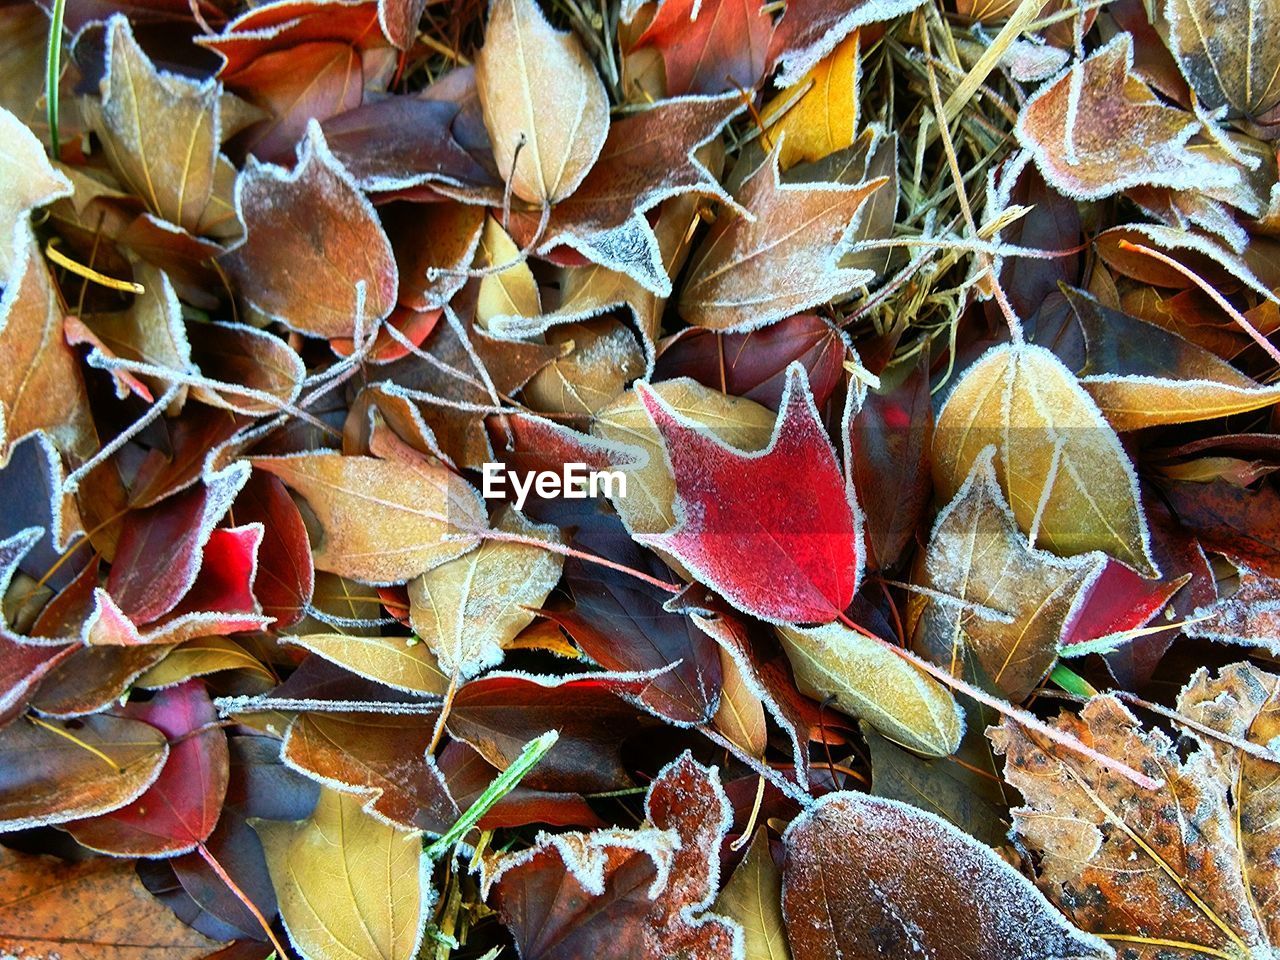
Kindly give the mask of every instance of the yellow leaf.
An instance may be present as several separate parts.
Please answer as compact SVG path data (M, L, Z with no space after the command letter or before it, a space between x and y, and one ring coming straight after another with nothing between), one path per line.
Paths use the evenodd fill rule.
M825 58L813 67L797 87L785 90L773 99L761 113L768 144L781 142L779 163L783 170L805 161L813 162L852 145L855 141L858 116L858 80L860 51L859 32L854 30ZM796 88L806 90L797 101L795 97Z
M416 642L411 644L403 637L364 636L332 633L284 637L286 642L300 646L355 673L392 687L414 693L445 694L450 683L425 644Z
M284 926L300 954L311 960L408 960L416 955L434 897L430 884L430 862L423 853L420 832L403 832L363 811L361 797L324 788L311 818L293 823L259 820L251 821L261 838Z
M1151 557L1146 520L1141 510L1135 471L1115 433L1071 372L1048 349L1028 344L995 346L976 361L957 384L940 413L934 433L934 480L942 498L953 499L982 451L993 444L997 476L1020 528L1030 536L1030 542L1067 556L1099 549L1143 572L1159 574Z
M733 874L721 893L714 910L738 922L744 931L744 960L790 960L791 956L787 943L781 906L781 875L770 852L766 828L760 827L756 832L746 855Z
M480 243L479 259L482 265L490 267L511 263L509 267L496 273L484 276L480 279L475 314L475 325L488 330L488 320L495 316L537 316L541 311L540 297L536 281L527 263L518 261L520 250L506 232L493 217L486 217Z
M562 556L532 545L489 540L464 556L441 565L410 582L408 589L412 628L439 658L439 665L444 674L466 679L502 661L504 648L534 619L533 609L539 608L561 576ZM494 524L498 529L533 537L552 537L556 530L532 524L509 507L504 507Z
M475 536L462 535L460 528L473 531L488 525L482 506L472 487L441 464L381 459L324 452L292 456L255 458L253 466L273 474L304 497L319 521L324 535L314 555L316 568L369 583L398 583L466 552L478 542Z
M963 717L952 695L941 685L885 647L837 622L810 628L784 626L777 629L800 691L820 701L832 696L835 708L852 717L868 721L884 736L911 749L934 756L948 756L958 748L964 729Z

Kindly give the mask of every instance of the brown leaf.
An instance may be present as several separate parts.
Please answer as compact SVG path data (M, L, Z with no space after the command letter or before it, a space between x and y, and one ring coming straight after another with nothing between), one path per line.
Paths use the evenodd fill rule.
M940 818L898 802L847 792L834 792L821 798L792 823L784 836L783 905L786 927L795 960L892 956L924 956L946 960L1099 960L1112 956L1104 942L1072 928L1033 886L995 853Z
M228 263L246 300L266 315L304 333L325 337L352 337L357 329L367 330L370 323L387 317L396 301L398 274L392 250L373 209L326 146L319 124L312 123L299 147L297 165L291 172L250 158L236 183L236 207L246 230L245 240L228 255Z
M1192 114L1163 104L1140 77L1132 73L1134 43L1128 33L1120 33L1109 43L1043 87L1027 102L1019 117L1017 131L1020 142L1031 151L1047 182L1066 195L1079 199L1101 199L1137 185L1203 189L1230 186L1240 177L1232 163L1186 146L1190 137L1200 129L1200 121Z
M1144 730L1124 705L1110 695L1091 698L1078 716L1062 714L1054 725L1106 754L1164 780L1163 788L1148 792L1009 721L988 733L999 752L1006 754L1005 778L1023 793L1027 806L1013 810L1016 835L1038 854L1040 887L1083 929L1094 931L1137 957L1265 956L1271 947L1267 931L1254 911L1248 885L1251 876L1267 899L1276 897L1275 873L1253 876L1254 863L1239 845L1236 829L1239 799L1214 766L1211 753L1203 748L1184 760L1164 732Z
M110 19L107 30L106 72L100 83L102 106L91 108L89 114L113 171L144 202L152 213L197 234L215 212L209 209L214 193L221 138L221 88L214 80L199 82L158 70L136 41L128 19L118 15Z
M605 318L554 327L545 337L550 345L563 345L572 350L539 370L524 388L522 394L529 406L542 413L587 416L595 414L622 394L627 384L644 374L645 358L640 345L629 327L617 319Z
M69 863L52 857L35 857L0 847L0 950L15 957L57 956L65 960L152 960L160 956L174 960L195 960L216 950L218 945L185 924L141 885L132 863L105 857Z
M253 466L273 474L305 498L319 520L324 536L314 555L316 568L369 583L395 583L404 581L440 563L463 554L479 542L474 531L486 527L486 518L474 489L440 464L344 456L329 452L314 452L290 457L265 457L252 459Z
M994 452L990 447L978 456L970 475L954 499L939 514L930 539L919 584L931 592L918 597L922 608L914 639L926 656L943 666L962 664L972 654L994 687L1015 703L1028 697L1056 662L1064 628L1078 612L1087 590L1101 572L1105 557L1097 552L1064 559L1028 546L999 488L992 459Z
M1211 3L1204 0L1173 0L1164 9L1168 31L1168 44L1183 74L1194 90L1204 110L1211 112L1227 106L1230 115L1258 119L1271 112L1280 102L1280 44L1274 31L1275 5L1267 0L1229 0L1223 3Z
M6 831L63 822L109 812L132 802L149 787L159 773L170 752L163 732L141 721L106 715L96 715L77 720L19 720L0 731L0 823Z
M776 151L744 185L737 198L754 219L723 213L691 258L678 306L682 317L693 324L719 330L743 330L761 327L807 308L846 295L875 276L871 271L837 267L841 249L863 204L886 180L882 178L853 185L781 183Z
M476 83L499 170L507 177L516 196L533 204L552 205L573 193L599 155L609 128L608 103L604 86L576 36L554 30L533 0L497 0L491 5L484 45L476 57Z
M437 717L427 714L401 716L369 713L312 713L300 713L288 727L280 753L285 763L332 788L361 796L368 812L410 830L423 830L439 834L451 826L459 812L434 762L426 756Z
M584 833L542 834L533 849L490 858L484 867L483 881L486 892L492 889L499 914L512 931L524 960L565 960L589 956L604 960L660 960L676 957L723 960L741 955L741 932L734 923L707 910L715 898L719 876L719 851L732 814L715 769L701 766L687 752L664 768L650 786L644 810L651 825L632 830L616 828Z

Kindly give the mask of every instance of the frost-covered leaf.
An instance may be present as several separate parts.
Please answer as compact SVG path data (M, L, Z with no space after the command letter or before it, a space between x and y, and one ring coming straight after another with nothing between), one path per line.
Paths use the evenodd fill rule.
M597 413L592 425L593 434L613 443L637 448L642 454L634 465L624 465L619 468L627 478L627 494L612 498L615 507L631 532L658 534L671 529L676 521L673 506L676 496L676 482L665 454L661 436L645 409L638 391L629 391ZM692 423L696 423L725 443L743 451L759 451L768 444L776 418L773 412L755 402L715 391L687 378L676 378L655 383L651 389L668 407Z
M106 72L100 83L102 106L89 109L113 172L158 216L198 235L210 214L221 139L221 87L213 79L200 82L159 70L136 41L129 21L121 14L112 17L107 25Z
M1240 794L1214 763L1213 753L1203 747L1185 759L1161 730L1146 730L1114 696L1096 696L1077 715L1062 714L1054 725L1109 755L1162 778L1162 788L1149 792L1009 721L988 734L1005 758L1005 778L1023 794L1027 806L1013 810L1016 835L1037 854L1040 887L1076 924L1114 943L1118 950L1153 948L1138 955L1192 958L1208 954L1242 958L1265 955L1273 948L1268 929L1274 918L1257 914L1251 879L1265 902L1275 902L1277 875L1263 862L1252 861L1256 848L1241 848L1244 832L1237 833Z
M557 32L546 20L535 0L497 0L491 5L484 44L476 60L476 82L497 165L518 198L534 204L551 205L571 195L581 183L602 149L609 129L608 103L604 86L576 36Z
M657 296L670 296L671 286L658 239L645 214L666 198L692 193L725 203L733 203L716 178L695 155L743 106L737 93L713 97L691 96L661 101L645 112L627 115L612 124L600 154L578 188L555 206L538 243L538 252L546 254L561 243L581 253L589 261L624 274ZM515 218L513 229L520 241L531 242L539 220L535 212Z
M329 452L316 452L296 456L255 458L252 465L274 475L305 498L320 523L324 535L314 555L316 568L370 583L402 582L438 564L463 554L478 542L476 533L488 524L474 489L440 464L344 456Z
M562 556L529 544L494 540L485 542L463 556L435 567L409 583L410 617L415 633L432 649L444 674L466 679L501 662L504 648L527 626L560 577ZM494 529L536 539L554 538L554 531L531 523L509 507L504 507L494 521Z
M1033 885L992 851L940 818L898 802L849 792L828 793L795 820L784 835L783 906L788 937L796 960L816 960L820 957L928 956L944 960L1102 960L1113 955L1104 941L1076 930L1051 906Z
M636 829L612 828L586 833L540 834L536 845L528 850L492 857L484 866L483 880L486 892L490 890L500 916L513 933L524 960L548 960L590 956L604 960L664 960L671 957L728 960L741 956L742 932L734 921L709 912L719 886L720 847L731 821L731 811L716 770L700 765L686 752L663 768L649 787L645 805L647 824Z
M756 832L745 856L721 891L715 909L734 920L743 928L744 960L790 960L781 907L781 873L773 858L766 828L760 827Z
M993 463L994 449L980 452L969 476L954 499L940 512L930 538L919 585L931 592L919 596L921 608L914 639L924 654L943 666L962 664L972 654L993 687L1015 702L1030 694L1054 665L1064 631L1076 615L1106 561L1099 552L1064 559L1027 545L999 488Z
M920 0L828 0L791 0L774 32L770 50L770 61L779 66L778 81L782 86L790 87L799 83L807 72L833 51L838 44L859 27L899 17L922 5Z
M1146 522L1138 498L1135 471L1113 430L1071 373L1048 349L1028 344L998 346L985 353L965 373L948 398L937 420L933 445L935 483L943 497L953 498L986 446L996 445L995 471L1020 528L1030 535L1031 542L1067 556L1101 549L1141 571L1154 571Z
M284 762L328 787L361 796L369 813L407 830L443 833L460 814L439 770L427 754L437 717L429 713L399 716L367 713L313 713L300 713L288 728L280 751Z
M1168 26L1168 43L1182 72L1208 112L1227 107L1231 115L1254 119L1265 118L1280 102L1280 44L1273 30L1278 12L1273 0L1229 0L1225 2L1208 2L1204 0L1169 0L1162 10Z
M1235 592L1195 611L1192 622L1186 629L1189 635L1221 642L1261 647L1280 654L1280 581L1269 575L1243 566L1240 570L1239 584Z
M362 960L411 958L417 953L435 897L430 878L430 863L422 849L420 834L402 832L365 812L358 796L324 788L310 818L292 823L251 820L263 843L282 919L291 941L308 960Z
M751 90L759 83L765 71L766 59L773 22L758 0L663 0L656 15L635 43L636 48L655 47L664 61L667 96L682 96L686 94L716 94L729 90Z
M1240 177L1236 167L1225 158L1188 148L1188 141L1200 128L1200 121L1192 114L1163 104L1143 79L1133 72L1133 38L1121 32L1108 44L1046 84L1024 106L1016 129L1021 143L1030 150L1047 181L1064 194L1079 199L1100 199L1139 185L1202 189L1229 186Z
M191 681L161 692L151 701L129 705L124 715L144 722L160 731L171 743L162 771L146 791L126 806L106 814L68 824L65 829L82 845L119 856L169 856L187 851L208 839L220 816L229 776L229 761L226 734L214 724L218 717L201 682Z
M133 863L100 856L72 863L55 857L34 856L6 848L0 850L0 951L15 957L59 956L62 960L153 960L158 954L178 960L198 960L217 950L220 945L179 920L170 909L150 895L138 879Z
M1103 305L1086 293L1069 289L1064 292L1084 332L1087 362L1081 373L1081 383L1116 430L1124 431L1159 425L1212 419L1257 409L1280 402L1280 387L1260 384L1214 354L1163 329Z
M424 644L407 642L408 638L333 633L290 636L288 641L354 673L394 688L414 693L443 694L448 686L449 678L441 670L435 658Z
M723 213L691 258L679 302L680 315L695 325L727 331L756 329L828 300L842 297L875 277L871 271L839 268L838 261L863 204L886 182L883 178L852 184L782 182L778 165L779 155L776 149L740 189L736 198L752 218Z
M1241 854L1249 865L1246 878L1249 885L1250 903L1256 918L1273 947L1280 939L1280 799L1276 794L1277 761L1249 754L1208 736L1198 736L1204 750L1212 753L1214 773L1222 782L1229 784L1236 813ZM1269 750L1280 757L1280 678L1246 662L1223 667L1215 677L1202 667L1178 695L1177 711L1211 729Z
M245 299L258 310L298 331L324 337L352 337L356 330L367 331L371 323L385 318L395 304L398 274L392 250L371 205L358 190L351 177L331 153L318 124L312 122L299 146L297 163L292 171L250 159L236 181L236 211L246 230L245 240L228 255L228 263Z
M699 424L687 422L649 388L639 387L641 398L663 441L675 481L674 526L669 532L636 536L638 542L667 551L740 610L776 623L824 623L835 619L851 601L861 570L860 521L852 489L842 476L834 450L821 425L802 366L789 366L787 384L769 445L758 452L744 452L721 442Z
M156 780L170 752L163 731L142 721L103 714L72 721L21 719L0 730L0 824L6 831L58 823L108 812L132 802Z
M964 718L955 700L943 686L881 644L841 624L832 623L812 628L782 627L777 630L801 691L820 702L831 698L833 707L852 717L866 720L887 737L910 748L932 756L945 756L956 751L964 731Z
M857 137L858 105L858 80L860 65L860 34L855 30L839 43L834 50L808 72L795 88L788 88L776 95L761 112L766 141L779 143L779 166L784 171L802 162L814 162L852 145ZM796 99L797 90L805 91Z
M25 254L25 231L19 231L19 224L26 221L32 211L70 193L72 186L66 177L51 166L40 143L27 127L6 109L0 108L0 178L7 185L0 197L0 278L6 286L20 254Z
M545 335L549 344L564 346L569 351L540 369L523 389L523 396L532 408L549 415L590 416L619 396L628 383L642 375L645 368L645 356L631 329L619 320L603 318L555 327Z

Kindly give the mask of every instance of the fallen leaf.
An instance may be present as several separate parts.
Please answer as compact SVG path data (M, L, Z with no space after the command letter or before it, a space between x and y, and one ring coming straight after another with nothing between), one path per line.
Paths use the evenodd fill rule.
M129 705L125 715L157 728L170 742L169 754L156 780L138 797L122 808L90 819L74 821L65 827L81 845L117 856L170 856L188 851L209 838L220 816L230 774L226 734L215 725L218 716L200 681L190 681L159 693L149 702Z
M719 878L719 850L732 816L716 770L700 765L687 752L664 768L650 785L644 808L650 825L631 830L612 828L584 834L541 834L533 849L497 857L484 866L483 881L486 893L492 888L499 915L512 931L524 960L593 956L605 960L657 960L670 957L697 957L701 960L725 960L740 956L742 935L735 923L707 910L714 901Z
M300 954L313 960L336 960L354 957L408 958L416 955L436 895L430 880L430 862L423 852L419 833L404 833L366 813L358 796L323 788L312 816L292 824L253 819L251 824L261 837L285 929Z
M364 636L344 633L292 635L288 641L355 673L390 687L414 693L443 694L449 686L449 677L443 673L435 659L424 644L410 644L402 637Z
M0 949L16 957L57 956L65 960L149 960L159 955L180 960L194 960L210 955L219 945L180 921L169 909L152 897L140 883L132 864L103 856L72 863L53 857L29 855L5 848L0 850L0 884L5 891L0 897Z
M1101 199L1138 185L1199 189L1229 186L1240 176L1232 164L1187 147L1188 140L1200 129L1200 121L1192 114L1163 104L1140 77L1133 73L1133 40L1128 33L1119 33L1112 41L1043 86L1023 107L1017 126L1019 141L1030 151L1046 180L1060 192L1076 199Z
M812 400L802 366L793 363L769 446L756 453L745 453L707 435L701 426L686 422L647 387L639 387L641 398L662 438L676 483L675 526L667 533L638 535L635 540L671 554L738 609L774 623L808 623L833 621L851 601L861 571L860 522L851 487L845 482ZM794 482L804 476L803 488Z
M880 179L854 184L782 182L776 149L739 191L737 200L752 218L723 214L691 257L679 302L680 315L692 324L717 330L740 331L762 327L817 304L846 295L875 277L872 271L840 268L837 264L857 217L866 200L887 181Z
M27 127L9 111L0 106L0 137L5 145L0 150L0 174L7 186L0 200L0 276L7 287L13 270L19 265L19 257L25 254L24 233L18 231L18 223L26 221L32 211L72 192L72 185L66 177L51 166L40 143Z
M957 750L964 730L963 715L948 690L884 646L841 624L831 623L816 628L782 627L777 630L801 692L821 702L830 698L834 707L849 716L867 720L883 734L898 743L931 756L945 756Z
M676 526L674 504L677 494L676 481L664 451L662 436L647 412L639 390L627 392L597 412L592 424L592 434L610 442L636 450L636 464L618 466L628 483L626 496L617 495L611 498L621 518L633 534L661 534ZM652 390L667 406L691 423L696 423L725 444L744 451L757 452L769 444L776 418L771 411L752 401L718 392L686 378L675 378L654 384Z
M920 599L921 610L914 637L917 648L936 663L954 669L972 655L994 688L1014 702L1024 701L1053 667L1067 626L1078 616L1089 590L1101 574L1106 559L1098 553L1062 558L1028 545L998 485L991 447L980 453L967 480L953 500L939 513L925 554Z
M716 94L730 90L754 90L765 72L766 56L773 29L772 19L757 0L665 0L649 25L633 45L638 49L653 45L664 61L667 95Z
M1204 110L1211 112L1227 107L1230 115L1261 121L1280 103L1280 50L1268 23L1275 14L1274 8L1263 0L1233 0L1218 5L1200 0L1171 0L1164 9L1168 32L1167 43L1182 73L1197 95Z
M1021 344L996 346L976 360L953 389L938 417L933 440L934 480L942 497L953 498L985 446L996 445L995 471L1020 528L1030 535L1031 542L1068 556L1100 549L1142 571L1155 573L1147 527L1138 497L1135 471L1113 430L1071 373L1053 354L1041 347Z
M475 490L440 464L360 457L344 457L336 453L319 452L289 457L265 457L252 459L253 466L274 475L305 498L323 528L323 539L314 554L315 568L371 583L398 583L464 553L478 543L477 534L488 525Z
M1076 715L1062 714L1054 725L1108 754L1163 778L1162 789L1143 792L1076 753L1064 750L1009 722L988 733L1005 758L1005 778L1020 790L1028 805L1013 811L1017 836L1038 854L1038 883L1074 922L1123 948L1149 945L1172 956L1189 957L1211 954L1245 957L1270 950L1269 933L1253 910L1249 886L1251 876L1266 899L1275 897L1274 876L1252 874L1253 864L1240 846L1250 829L1238 829L1238 800L1213 764L1212 753L1202 748L1183 760L1164 732L1145 729L1114 696L1096 696Z
M48 825L109 812L132 802L154 782L170 753L164 732L142 721L102 714L75 720L20 720L0 730L0 755L4 760L0 782L0 823L6 831Z
M535 618L535 612L560 579L562 556L526 543L493 540L482 543L469 553L435 567L409 583L410 617L414 632L432 649L444 674L465 680L502 661L504 648ZM533 539L549 539L555 532L531 523L507 506L494 519L494 529Z
M292 171L250 159L236 181L236 210L246 229L245 240L228 255L228 263L244 297L256 309L300 332L325 337L347 337L386 317L396 302L398 274L392 250L371 205L329 150L318 124L311 123L298 149L298 162Z
M576 36L560 33L550 26L534 0L497 0L491 5L484 46L476 56L476 82L496 161L516 196L532 204L552 205L572 194L581 183L603 147L609 127L608 104L604 87Z
M210 214L221 138L221 88L215 80L197 81L159 70L138 43L128 20L122 15L114 15L107 24L106 71L100 83L101 107L92 106L90 115L112 169L155 215L199 235Z
M745 856L723 888L715 906L716 911L734 920L743 928L744 960L790 960L781 907L781 873L770 851L770 843L766 829L760 826L755 834Z
M1261 647L1275 653L1280 652L1280 605L1277 601L1277 581L1273 577L1243 566L1239 572L1239 585L1234 592L1196 610L1193 615L1194 622L1185 627L1188 636L1204 638L1219 642Z
M785 171L802 162L814 162L852 145L857 137L858 105L858 78L860 66L860 34L855 30L837 44L835 48L800 80L798 86L804 90L797 98L795 89L788 89L776 95L761 112L765 143L778 143L780 169Z
M826 794L791 823L784 836L783 910L792 951L797 960L831 957L922 954L945 960L1078 960L1111 957L1111 949L1101 940L1073 928L1026 879L990 850L942 819L898 802L845 791Z

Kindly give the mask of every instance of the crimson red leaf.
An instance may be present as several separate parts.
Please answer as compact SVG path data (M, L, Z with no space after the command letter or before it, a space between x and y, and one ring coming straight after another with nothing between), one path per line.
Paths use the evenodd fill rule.
M314 587L314 570L310 545L300 512L280 480L264 472L255 470L234 503L235 518L242 523L262 523L264 534L259 553L260 566L253 588L264 614L275 618L274 629L281 629L298 623L310 601Z
M676 482L675 527L664 534L637 536L637 540L675 555L701 581L742 611L775 623L825 623L836 619L852 600L861 568L860 524L851 486L845 482L811 396L802 365L790 365L779 415L770 444L760 453L745 453L723 445L711 433L685 422L645 385L637 385L644 403L663 438Z

